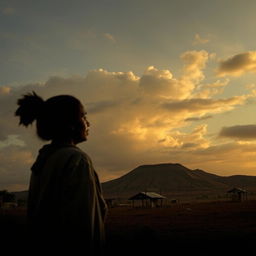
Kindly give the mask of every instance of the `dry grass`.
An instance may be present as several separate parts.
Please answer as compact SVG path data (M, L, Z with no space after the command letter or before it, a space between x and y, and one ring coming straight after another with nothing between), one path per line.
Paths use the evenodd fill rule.
M198 255L235 255L240 250L246 251L250 252L256 241L256 200L252 200L241 202L226 202L220 201L204 203L177 203L165 208L155 208L149 209L122 207L110 208L106 223L106 234L107 240L106 255L122 255L126 254L139 255L147 255L153 252L155 256L161 254L169 255L174 254L173 250L178 250L178 255L187 255L188 253ZM1 234L8 236L13 243L20 241L21 247L26 250L29 242L23 239L25 230L25 209L13 209L0 213Z
M181 253L193 252L197 254L208 255L217 253L221 255L218 250L236 253L238 249L249 250L251 245L256 239L256 201L245 201L243 202L222 202L198 203L176 204L167 208L144 209L122 208L114 208L110 209L106 225L107 230L108 250L117 254L119 250L124 250L131 253L135 248L139 248L141 252L163 252L166 250L177 250Z

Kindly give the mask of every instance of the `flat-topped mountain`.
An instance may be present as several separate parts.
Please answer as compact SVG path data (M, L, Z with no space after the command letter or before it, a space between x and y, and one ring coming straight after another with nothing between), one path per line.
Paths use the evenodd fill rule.
M177 163L174 164L170 163L163 163L165 164L143 165L138 167L117 179L102 183L103 192L105 196L121 197L142 191L148 191L153 190L167 194L174 193L187 193L199 191L211 192L222 191L226 191L235 186L241 187L246 189L249 188L256 188L256 176L234 175L235 176L224 177L209 173L199 169L193 170L189 169L182 165Z
M119 178L102 183L103 192L106 199L111 197L118 198L126 198L130 197L136 193L144 191L151 191L174 197L188 197L194 195L225 194L226 192L234 187L239 187L251 191L256 192L256 176L239 175L227 176L227 177L215 175L199 169L192 170L178 163L162 163L164 164L143 165L136 168ZM16 196L17 199L27 200L27 191L23 191L21 192L13 192Z

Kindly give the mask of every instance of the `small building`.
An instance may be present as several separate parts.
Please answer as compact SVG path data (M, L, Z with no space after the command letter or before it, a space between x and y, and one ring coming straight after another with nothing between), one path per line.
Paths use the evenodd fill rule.
M247 200L247 191L243 189L235 187L234 188L226 192L230 194L231 194L231 200L234 201L240 201Z
M128 199L131 200L132 200L132 206L135 207L135 201L140 202L141 202L140 206L143 207L151 207L149 208L158 207L162 207L163 205L163 200L167 198L157 193L153 192L139 192L139 193L135 195Z

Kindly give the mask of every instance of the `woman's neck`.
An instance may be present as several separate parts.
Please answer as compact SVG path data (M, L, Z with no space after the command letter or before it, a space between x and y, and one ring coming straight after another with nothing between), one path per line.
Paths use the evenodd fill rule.
M57 138L59 139L53 139L51 143L51 144L58 145L71 145L75 146L77 144L71 139L63 139Z

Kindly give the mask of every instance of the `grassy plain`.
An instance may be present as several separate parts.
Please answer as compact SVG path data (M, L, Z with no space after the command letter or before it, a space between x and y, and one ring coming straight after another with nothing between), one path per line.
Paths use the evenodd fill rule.
M151 253L155 255L173 255L174 253L180 255L238 255L239 251L248 252L253 255L256 251L254 247L256 243L256 200L249 200L242 202L221 201L198 203L177 203L161 208L142 208L120 207L110 208L108 214L106 221L106 255L147 255ZM29 241L26 241L25 208L1 211L0 218L1 235L2 235L14 244L18 245L24 249L29 245Z
M142 253L150 253L154 252L155 255L162 253L168 255L175 250L178 254L186 255L190 254L195 255L236 255L236 253L243 251L256 252L254 246L256 242L256 200L240 202L220 201L213 202L174 204L165 208L141 209L143 208L110 208L106 225L108 244L108 250L118 255L118 251L133 253L139 252L138 255Z

